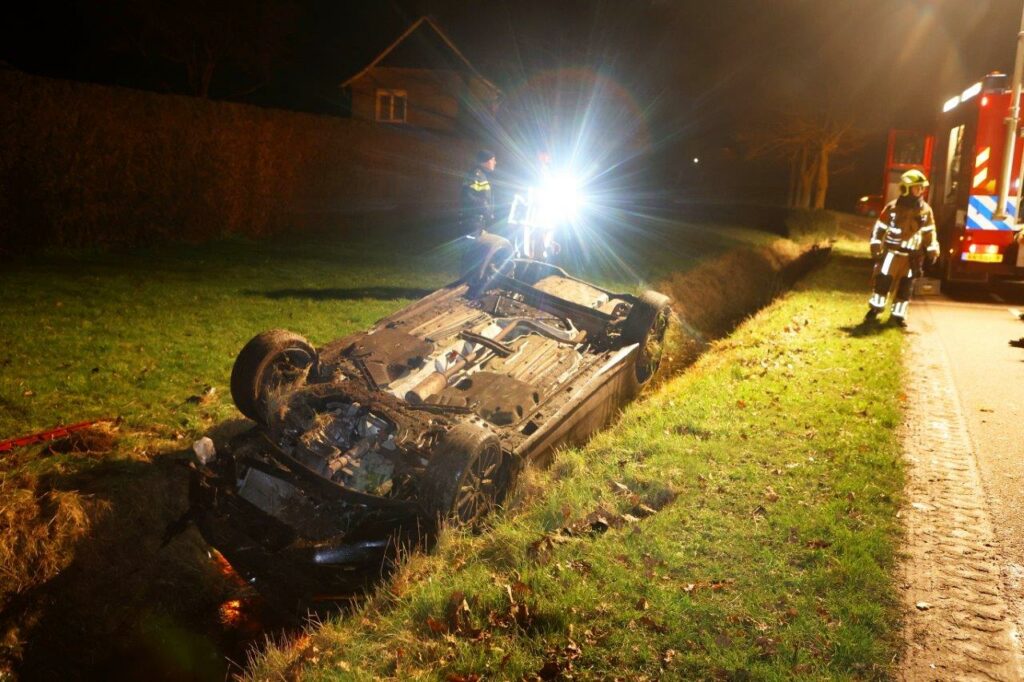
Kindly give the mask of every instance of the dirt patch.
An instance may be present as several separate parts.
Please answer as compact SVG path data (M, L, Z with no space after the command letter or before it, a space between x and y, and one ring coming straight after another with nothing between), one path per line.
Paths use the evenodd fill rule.
M1024 675L1020 665L1019 638L1009 614L999 573L998 548L975 457L954 386L947 356L942 346L928 334L912 335L906 363L908 401L902 435L908 464L906 493L907 505L902 512L907 532L902 578L905 609L904 637L907 645L898 676L906 681L945 680L1020 680Z
M111 452L116 445L119 428L116 423L102 422L85 429L73 432L64 438L55 441L47 448L52 453L66 453L101 455Z

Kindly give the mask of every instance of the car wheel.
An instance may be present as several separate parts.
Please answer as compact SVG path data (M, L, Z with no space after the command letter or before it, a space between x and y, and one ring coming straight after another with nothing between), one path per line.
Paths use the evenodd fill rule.
M432 520L441 519L457 525L469 525L482 518L502 502L509 488L512 471L509 458L503 453L497 436L481 427L470 424L460 424L451 429L438 446L438 451L425 472L420 491L420 503L427 517Z
M644 384L656 373L662 359L665 337L671 313L670 298L657 292L648 290L642 293L625 321L622 336L625 343L639 343L634 366L635 377L638 384Z
M514 248L508 240L494 234L484 232L472 242L463 255L460 268L460 272L464 281L472 288L476 288L485 283L499 271L504 264L514 256Z
M266 407L267 398L305 380L311 371L315 370L318 359L315 349L302 337L286 330L272 330L261 333L248 342L239 353L232 369L230 387L233 400L242 414L259 423L267 425Z

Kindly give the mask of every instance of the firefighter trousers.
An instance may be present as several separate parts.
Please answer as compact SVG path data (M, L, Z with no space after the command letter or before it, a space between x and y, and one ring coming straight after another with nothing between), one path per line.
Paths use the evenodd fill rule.
M915 270L912 260L912 254L895 251L886 251L875 268L873 292L869 300L869 304L873 310L880 311L884 308L889 295L895 284L895 291L891 308L891 316L902 319L906 317L912 290L912 286Z

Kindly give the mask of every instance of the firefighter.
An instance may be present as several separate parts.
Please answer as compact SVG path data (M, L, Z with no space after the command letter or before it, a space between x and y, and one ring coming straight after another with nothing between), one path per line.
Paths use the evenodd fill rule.
M900 196L882 209L874 226L870 246L872 256L876 261L873 292L869 300L869 307L864 323L874 322L885 307L891 289L895 286L889 323L905 328L913 280L922 271L925 257L931 265L938 258L939 248L932 209L922 197L925 189L929 184L925 174L918 170L909 170L900 177Z
M496 166L496 155L488 150L483 149L477 152L475 165L463 179L460 190L460 212L459 217L460 225L466 234L473 237L479 237L482 233L494 220L494 203L488 173L494 171Z

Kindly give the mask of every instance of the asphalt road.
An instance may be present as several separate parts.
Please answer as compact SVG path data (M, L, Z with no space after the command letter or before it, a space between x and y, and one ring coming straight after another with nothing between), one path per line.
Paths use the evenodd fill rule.
M980 474L986 502L998 542L999 569L1011 610L1020 625L1024 606L1024 349L1008 346L1009 340L1024 337L1024 322L1017 316L1024 311L1024 287L1004 286L993 292L979 292L954 299L943 295L920 296L912 302L908 318L911 332L930 336L947 354L954 384Z

